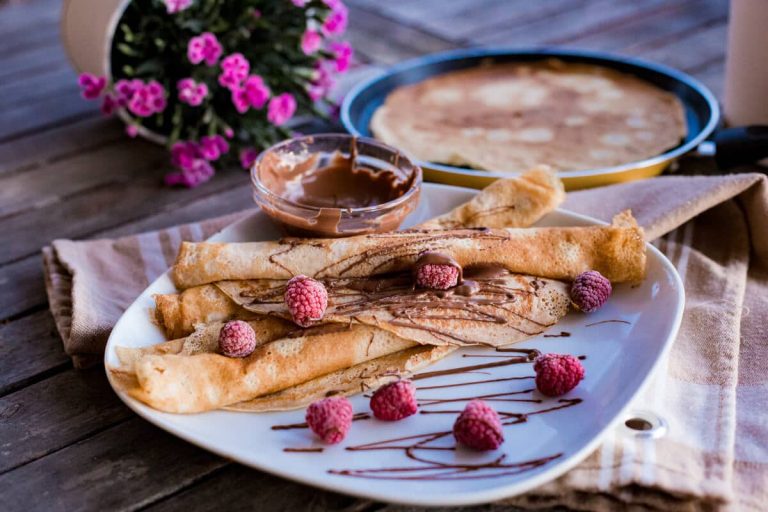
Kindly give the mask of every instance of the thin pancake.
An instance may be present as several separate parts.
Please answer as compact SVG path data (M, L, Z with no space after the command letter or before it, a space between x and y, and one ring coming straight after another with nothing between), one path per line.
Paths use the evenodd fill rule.
M413 85L402 86L394 90L374 114L370 126L376 137L408 152L418 159L503 172L518 172L537 164L548 164L559 170L578 170L610 167L653 157L679 144L687 132L683 106L676 96L638 78L603 67L550 60L537 63L489 65L442 74Z

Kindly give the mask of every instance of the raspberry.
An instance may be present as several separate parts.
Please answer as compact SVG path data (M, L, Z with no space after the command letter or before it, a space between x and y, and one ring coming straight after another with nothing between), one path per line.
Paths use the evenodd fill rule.
M610 281L597 271L591 270L582 273L576 277L572 284L570 292L571 298L574 304L581 310L588 313L593 312L603 306L608 299L612 292L612 287Z
M345 437L351 426L353 417L353 411L352 406L348 399L344 397L330 397L313 403L307 408L306 415L306 421L311 430L325 442L329 444L336 444L342 441Z
M580 361L575 357L571 355L551 354L545 354L540 356L535 360L534 367L536 374L535 382L538 389L541 393L547 396L553 397L562 395L574 389L584 377L584 369Z
M479 399L474 399L468 403L453 425L453 432L456 440L468 447L477 450L495 450L504 442L501 420L495 410Z
M386 385L378 389L373 395L370 401L370 407L375 417L381 420L390 421L397 421L403 419L416 413L418 408L415 396L415 390L413 384L407 380L401 380L396 382Z
M315 280L303 275L299 275L288 281L284 297L285 302L295 323L302 327L308 327L315 321L321 320L327 307L328 297L327 292L323 284Z
M416 283L419 287L431 289L444 290L454 287L458 284L459 276L459 269L453 265L441 264L427 264L419 267L416 273Z
M241 358L250 355L254 350L256 346L256 335L254 330L247 322L240 320L234 320L226 323L220 331L218 342L220 352L229 357L234 357Z

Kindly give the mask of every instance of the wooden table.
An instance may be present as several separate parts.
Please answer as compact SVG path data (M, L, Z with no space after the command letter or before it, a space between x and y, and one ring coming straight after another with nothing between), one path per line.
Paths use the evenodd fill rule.
M166 189L160 182L169 165L163 150L146 142L127 139L119 122L102 118L93 103L80 100L75 75L65 58L58 34L59 0L0 0L0 279L0 510L188 510L253 508L259 510L411 510L315 490L240 466L197 448L155 428L128 410L109 388L102 368L76 372L62 349L46 304L39 248L56 238L112 237L228 213L252 206L246 173L235 169L218 174L213 181L193 190ZM349 0L351 15L349 34L361 62L388 65L419 54L472 45L518 46L560 45L620 52L669 64L692 74L721 95L727 12L727 0L441 0Z

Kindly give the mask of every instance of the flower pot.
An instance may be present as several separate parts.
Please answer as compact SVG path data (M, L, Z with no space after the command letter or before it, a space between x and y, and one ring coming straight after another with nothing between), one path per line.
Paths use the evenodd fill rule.
M60 26L62 42L66 53L72 65L79 74L85 72L105 77L112 82L111 53L114 36L120 19L131 0L63 0ZM150 141L164 145L168 139L164 136L140 126L138 130L138 135ZM116 113L124 122L129 123L131 119L125 111L120 110Z
M61 35L64 48L72 65L79 73L86 72L111 79L110 55L114 34L118 23L130 0L63 0L61 23Z

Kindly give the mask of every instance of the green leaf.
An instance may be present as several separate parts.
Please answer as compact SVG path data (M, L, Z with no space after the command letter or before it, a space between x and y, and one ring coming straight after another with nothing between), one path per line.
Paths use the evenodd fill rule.
M129 45L124 43L121 43L117 45L118 50L122 53L129 56L134 57L139 57L141 54L135 50L130 46Z

